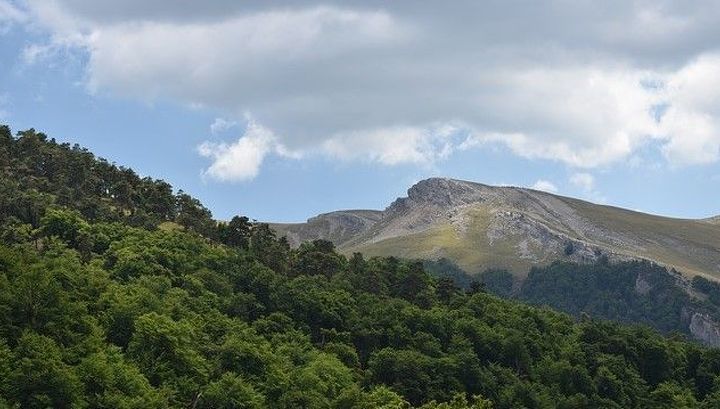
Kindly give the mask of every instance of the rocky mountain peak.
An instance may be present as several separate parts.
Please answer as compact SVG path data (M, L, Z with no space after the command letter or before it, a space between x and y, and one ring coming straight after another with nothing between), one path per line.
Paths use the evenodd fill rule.
M453 179L436 177L419 181L407 190L407 196L396 199L384 212L383 220L392 220L405 215L412 215L412 221L406 224L414 229L420 226L426 226L456 208L469 204L485 202L498 194L495 188L477 183Z
M644 259L674 267L690 274L706 274L720 276L720 224L715 217L699 221L666 218L600 205L521 187L493 186L447 178L430 178L418 182L408 189L406 197L399 198L383 211L368 211L352 210L325 214L300 224L272 225L282 235L286 235L293 244L320 238L334 241L344 252L362 251L372 255L392 255L405 257L434 259L447 257L465 268L476 272L489 267L506 268L516 271L527 270L530 266L560 260L590 261L602 254L612 259ZM639 282L638 293L646 290Z
M459 205L471 202L476 202L483 201L482 191L490 188L481 184L446 178L439 178L435 177L420 181L408 189L408 195L407 199L415 203L432 204L439 206L450 206Z

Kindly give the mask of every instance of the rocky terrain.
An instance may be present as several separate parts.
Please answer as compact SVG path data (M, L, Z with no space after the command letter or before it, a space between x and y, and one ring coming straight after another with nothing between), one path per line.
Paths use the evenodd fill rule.
M345 243L369 229L382 218L383 211L369 210L349 210L345 211L339 211L322 214L309 219L306 223L292 224L271 224L272 227L287 237L291 245L296 247L304 241L311 241L317 239L324 239L332 241L337 244Z
M449 258L471 274L489 268L505 268L521 276L532 265L544 264L560 259L583 262L605 257L612 259L647 259L676 269L687 276L700 275L720 279L720 226L717 219L694 220L674 219L605 206L525 188L491 186L465 181L432 177L409 188L407 197L399 198L383 211L365 210L339 211L320 215L300 224L271 224L282 235L286 235L294 246L305 240L321 238L333 241L340 250L347 253L359 251L369 255L393 255L402 257L428 259Z
M709 223L716 224L720 224L720 216L716 216L703 220Z

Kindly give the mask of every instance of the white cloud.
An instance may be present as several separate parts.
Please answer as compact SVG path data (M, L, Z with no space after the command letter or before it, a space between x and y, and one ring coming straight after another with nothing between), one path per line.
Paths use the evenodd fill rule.
M587 173L576 173L570 176L570 182L577 187L583 190L584 192L589 193L593 192L595 187L595 179L591 174Z
M233 120L229 120L222 118L216 118L210 126L210 130L212 134L216 134L224 132L237 126L239 124Z
M512 132L477 131L465 142L464 147L491 142L503 143L518 155L525 157L558 160L573 166L589 168L611 163L627 156L645 140L655 133L657 125L651 113L651 107L660 101L661 97L656 91L643 86L643 81L654 76L650 73L626 68L617 68L570 67L564 68L537 68L529 71L507 74L503 83L507 86L489 101L498 111L496 115L506 115L505 119Z
M555 184L551 182L546 180L540 179L531 186L532 189L543 191L551 193L557 193L558 189Z
M291 156L287 151L277 140L271 131L250 120L244 134L233 144L205 142L198 147L199 154L212 160L211 165L203 171L203 175L222 181L242 181L254 179L259 173L261 165L267 156L274 153L283 156Z
M720 160L718 46L713 39L720 38L720 9L709 2L636 1L578 2L537 2L519 8L507 3L491 7L485 2L455 2L441 5L401 1L382 3L353 2L319 3L312 1L282 3L215 1L184 3L184 8L167 1L102 2L86 0L27 1L36 25L51 33L47 43L29 45L24 56L30 62L50 56L59 48L81 49L88 54L87 85L94 92L105 92L144 100L160 98L216 110L230 123L249 112L273 133L273 144L250 138L226 147L237 156L242 148L258 163L278 146L293 152L317 152L344 160L372 161L383 164L430 163L447 158L454 150L494 144L505 145L518 156L563 162L571 167L590 169L627 159L646 143L659 142L668 161L675 164L711 163ZM451 124L470 135L463 144L437 133L436 124ZM653 110L661 104L669 107L659 121Z
M454 149L453 137L457 129L449 124L438 127L423 128L409 127L395 127L347 133L336 135L324 142L322 146L322 152L328 155L345 160L362 160L390 165L406 164L410 163L427 165L448 157Z
M675 164L705 164L715 162L720 158L720 53L711 55L704 55L684 67L668 79L665 90L669 106L661 119L660 128L662 135L668 142L663 148L664 154Z

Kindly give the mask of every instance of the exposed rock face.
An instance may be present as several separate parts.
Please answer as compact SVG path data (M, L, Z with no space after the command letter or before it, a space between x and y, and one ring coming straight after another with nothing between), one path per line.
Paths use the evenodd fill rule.
M480 203L491 198L498 193L491 187L476 183L440 178L431 178L419 182L408 189L408 197L399 199L395 202L410 202L423 205L432 205L437 207L443 209L474 203Z
M694 338L701 341L706 344L713 346L720 346L720 325L712 319L709 315L701 313L694 313L691 319L689 329Z
M368 229L382 217L382 212L370 210L348 210L322 214L309 219L306 223L290 224L271 224L271 227L275 229L278 233L287 237L290 244L295 247L299 246L302 242L320 239L332 240L335 244L344 242L360 234Z
M431 178L417 183L409 189L407 197L399 198L383 211L343 211L324 214L300 224L272 225L281 234L287 235L292 244L297 245L302 241L322 238L331 240L344 252L360 251L373 255L390 255L412 258L449 258L468 271L475 272L490 267L506 268L519 272L532 265L549 263L555 260L592 261L602 256L612 260L646 259L670 266L690 275L701 273L720 277L720 225L705 221L672 219L604 206L534 190L514 187L496 187L465 181L441 178ZM566 251L569 243L573 251Z

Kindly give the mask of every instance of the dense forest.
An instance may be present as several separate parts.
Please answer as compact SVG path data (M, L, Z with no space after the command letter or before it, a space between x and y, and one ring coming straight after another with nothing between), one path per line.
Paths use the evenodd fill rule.
M147 177L141 178L133 170L117 166L95 156L77 145L59 144L45 135L32 129L20 132L15 139L8 126L0 126L0 213L6 230L22 235L22 229L28 225L36 229L46 209L67 207L78 211L86 221L120 222L126 225L151 229L168 222L176 222L187 230L196 232L206 237L216 237L217 230L211 214L198 200L180 191L176 193L168 183Z
M566 314L495 297L476 281L463 290L450 278L436 278L419 262L338 254L330 241L314 241L293 249L265 225L240 217L218 224L198 201L161 181L138 177L134 172L96 158L82 148L59 144L32 130L13 136L8 128L0 128L0 222L0 408L165 408L446 408L720 408L720 352L675 336L665 337L648 327L623 325L588 317L578 320ZM506 279L494 272L499 284Z
M577 315L582 313L623 322L648 324L664 333L678 332L689 335L690 316L695 312L714 312L715 308L710 305L704 305L687 293L678 282L680 275L663 267L644 261L629 261L617 263L602 263L583 265L558 262L546 267L532 268L521 288L519 299L535 304L544 304Z
M487 270L475 276L468 274L446 259L426 263L428 270L436 277L447 277L463 288L469 288L480 285L487 292L506 298L514 299L536 305L547 306L579 317L583 315L627 323L641 323L652 327L665 334L678 333L690 336L690 321L695 312L720 320L720 284L697 276L689 283L677 272L647 261L629 261L610 263L605 260L597 263L581 264L570 262L555 262L546 266L533 267L524 279L518 280L507 270Z

